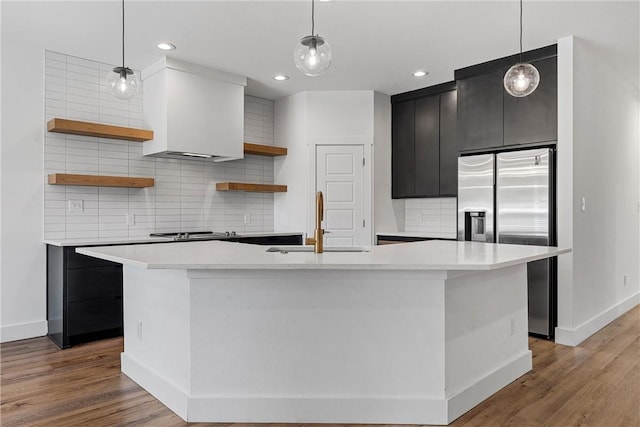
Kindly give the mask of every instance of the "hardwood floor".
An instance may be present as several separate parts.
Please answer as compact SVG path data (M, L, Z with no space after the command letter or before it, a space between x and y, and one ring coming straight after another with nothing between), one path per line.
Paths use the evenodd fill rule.
M455 421L451 427L524 426L566 427L571 426L640 427L640 307L639 305L575 348L567 347L536 339L530 339L534 369ZM211 426L216 424L186 423L120 372L119 358L123 343L121 337L82 345L61 351L45 337L1 344L1 404L0 423L3 427L18 426ZM223 426L244 427L256 424L217 424Z

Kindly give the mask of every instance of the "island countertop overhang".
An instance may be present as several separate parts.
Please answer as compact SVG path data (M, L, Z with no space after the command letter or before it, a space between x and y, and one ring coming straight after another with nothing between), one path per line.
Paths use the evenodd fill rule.
M221 241L181 242L162 245L147 244L135 245L77 248L78 253L145 269L165 269L274 270L426 270L471 271L498 269L551 257L570 252L567 248L454 241L432 241L369 247L367 252L327 252L320 254L309 252L266 252L267 247Z

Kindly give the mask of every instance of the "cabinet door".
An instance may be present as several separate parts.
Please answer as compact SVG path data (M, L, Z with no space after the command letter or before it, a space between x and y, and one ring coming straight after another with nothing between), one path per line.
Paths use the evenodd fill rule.
M458 141L460 151L475 150L487 148L499 147L503 145L503 95L504 91L503 82L504 71L500 70L490 73L457 80L458 100Z
M123 327L123 302L122 297L113 297L111 298L97 299L79 302L68 303L68 308L67 333L71 336L75 335L98 332Z
M414 122L415 103L412 99L411 101L397 102L392 105L392 198L411 197L414 193Z
M553 141L557 141L557 58L554 57L531 62L538 70L541 76L539 86L531 95L519 98L511 96L505 93L504 100L504 145L520 144Z
M456 131L457 115L457 93L455 90L444 93L440 95L440 142L439 149L440 161L439 168L440 172L439 181L439 194L442 196L455 196L457 193L457 163L458 151Z
M415 155L414 166L415 173L414 196L421 197L439 196L439 119L439 95L433 95L415 100L415 146L414 151Z
M123 278L122 265L117 266L99 267L95 267L79 269L69 269L67 272L67 302L76 302L94 299L107 298L122 296L123 292Z

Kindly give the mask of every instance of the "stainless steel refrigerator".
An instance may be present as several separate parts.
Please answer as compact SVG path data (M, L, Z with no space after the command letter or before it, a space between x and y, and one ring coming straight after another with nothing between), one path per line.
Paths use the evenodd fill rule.
M458 240L468 240L514 244L556 246L555 187L555 148L538 148L532 149L458 157ZM552 339L557 321L557 278L555 258L528 263L529 333Z

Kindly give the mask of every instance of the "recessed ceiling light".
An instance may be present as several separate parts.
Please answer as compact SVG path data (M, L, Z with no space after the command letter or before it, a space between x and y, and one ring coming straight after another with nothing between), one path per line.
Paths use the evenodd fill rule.
M166 42L159 42L156 47L162 50L175 50L176 48L176 46L170 43Z
M423 77L428 75L429 73L427 71L421 70L419 70L414 72L411 74L415 77Z
M277 74L279 75L275 75L273 78L278 81L284 81L289 79L289 76L288 76L281 74Z

